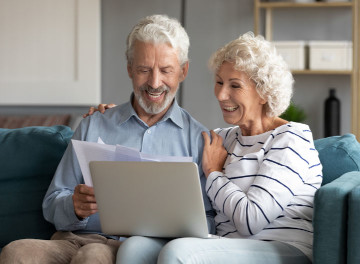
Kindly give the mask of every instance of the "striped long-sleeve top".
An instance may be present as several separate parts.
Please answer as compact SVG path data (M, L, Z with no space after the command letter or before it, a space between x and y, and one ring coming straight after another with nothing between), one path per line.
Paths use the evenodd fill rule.
M297 247L312 260L312 248L313 232L312 221L314 196L322 181L322 166L313 142L312 133L307 125L294 122L290 122L275 129L256 136L242 136L240 127L233 127L215 130L224 140L224 147L229 152L222 172L212 172L207 179L206 187L207 193L217 214L215 218L218 235L230 238L243 238L281 241Z

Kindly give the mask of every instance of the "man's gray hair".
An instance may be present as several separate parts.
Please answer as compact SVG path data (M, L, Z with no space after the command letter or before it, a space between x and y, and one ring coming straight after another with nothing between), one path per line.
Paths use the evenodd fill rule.
M127 38L127 44L126 57L129 64L131 64L133 59L133 52L134 44L136 40L143 42L148 42L156 44L164 43L168 43L174 48L178 50L178 55L179 63L182 65L188 61L189 38L185 30L181 25L178 20L169 17L165 15L151 15L153 16L148 16L140 20L134 27L130 33Z

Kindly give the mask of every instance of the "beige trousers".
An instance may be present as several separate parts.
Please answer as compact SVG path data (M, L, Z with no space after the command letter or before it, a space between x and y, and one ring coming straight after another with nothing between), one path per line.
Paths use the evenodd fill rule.
M116 254L121 242L116 240L110 239L97 234L75 234L71 232L61 232L57 231L51 238L51 240L27 239L17 240L10 243L2 249L0 256L0 264L22 263L33 264L38 263L55 264L72 263L70 264L99 263L110 264L115 263Z

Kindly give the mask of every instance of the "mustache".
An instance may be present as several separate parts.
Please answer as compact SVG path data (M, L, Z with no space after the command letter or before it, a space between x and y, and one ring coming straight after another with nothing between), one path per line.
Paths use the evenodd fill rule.
M146 91L150 93L159 93L164 92L168 93L170 90L169 86L163 85L157 88L150 87L152 86L145 84L139 87L140 92L141 91Z

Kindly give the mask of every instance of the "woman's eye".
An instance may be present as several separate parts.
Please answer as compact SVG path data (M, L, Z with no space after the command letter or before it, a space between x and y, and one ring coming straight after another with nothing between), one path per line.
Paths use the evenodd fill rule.
M230 87L235 88L240 88L240 86L238 85L233 85Z
M217 81L216 83L219 85L223 85L223 82Z

